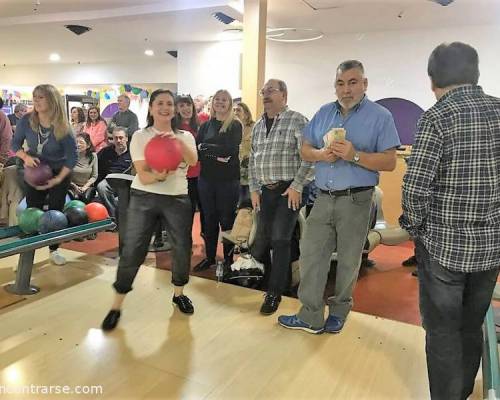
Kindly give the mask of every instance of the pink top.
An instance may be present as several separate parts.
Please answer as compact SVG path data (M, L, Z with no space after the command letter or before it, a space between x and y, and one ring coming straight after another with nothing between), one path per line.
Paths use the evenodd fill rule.
M85 124L83 131L89 134L92 143L94 146L96 154L103 148L108 145L107 128L106 122L101 120L96 123L98 124L91 123L89 126Z

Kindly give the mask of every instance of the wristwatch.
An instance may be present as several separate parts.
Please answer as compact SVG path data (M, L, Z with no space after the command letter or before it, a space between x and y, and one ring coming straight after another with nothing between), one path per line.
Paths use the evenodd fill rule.
M352 162L356 164L359 163L360 159L360 154L357 152L356 151L353 157Z

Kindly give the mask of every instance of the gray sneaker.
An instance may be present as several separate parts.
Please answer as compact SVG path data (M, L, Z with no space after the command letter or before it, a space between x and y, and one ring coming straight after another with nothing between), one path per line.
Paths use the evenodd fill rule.
M50 258L52 262L53 263L60 266L66 264L66 260L64 256L63 256L56 250L50 252Z

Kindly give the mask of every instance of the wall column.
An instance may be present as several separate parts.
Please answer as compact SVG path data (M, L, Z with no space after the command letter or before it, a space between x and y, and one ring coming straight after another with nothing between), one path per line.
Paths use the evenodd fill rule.
M255 119L259 118L263 110L261 99L258 93L264 84L265 70L266 38L267 12L267 0L244 0L243 37L242 78L242 101L248 105Z

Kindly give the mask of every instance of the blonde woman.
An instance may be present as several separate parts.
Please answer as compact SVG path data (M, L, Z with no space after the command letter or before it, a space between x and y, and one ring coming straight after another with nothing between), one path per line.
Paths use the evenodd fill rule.
M197 145L201 169L200 175L198 179L198 190L204 215L204 235L206 250L206 258L195 266L194 271L203 271L215 265L216 254L219 231L231 230L233 224L238 201L240 172L239 167L239 150L242 134L242 125L235 117L233 111L232 97L227 90L220 90L212 97L210 119L201 126L197 138ZM232 263L233 245L224 244L224 259L226 266Z
M240 182L239 207L246 206L251 206L248 177L248 166L251 147L251 142L252 130L255 123L249 108L245 103L241 102L234 106L234 114L241 122L243 126L243 131L242 138L239 150L240 170Z
M65 197L70 186L70 175L77 162L77 153L75 139L65 114L62 97L54 86L45 84L37 86L33 92L33 111L25 116L18 122L15 134L12 141L12 149L23 162L25 166L32 167L38 166L42 160L52 168L53 176L45 185L33 187L26 181L26 197L27 207L34 207L42 209L48 195L48 203L49 209L62 211L65 201ZM63 256L58 253L58 245L50 245L50 255L52 262L58 265L62 265L66 262ZM23 150L23 145L26 141L27 151Z

